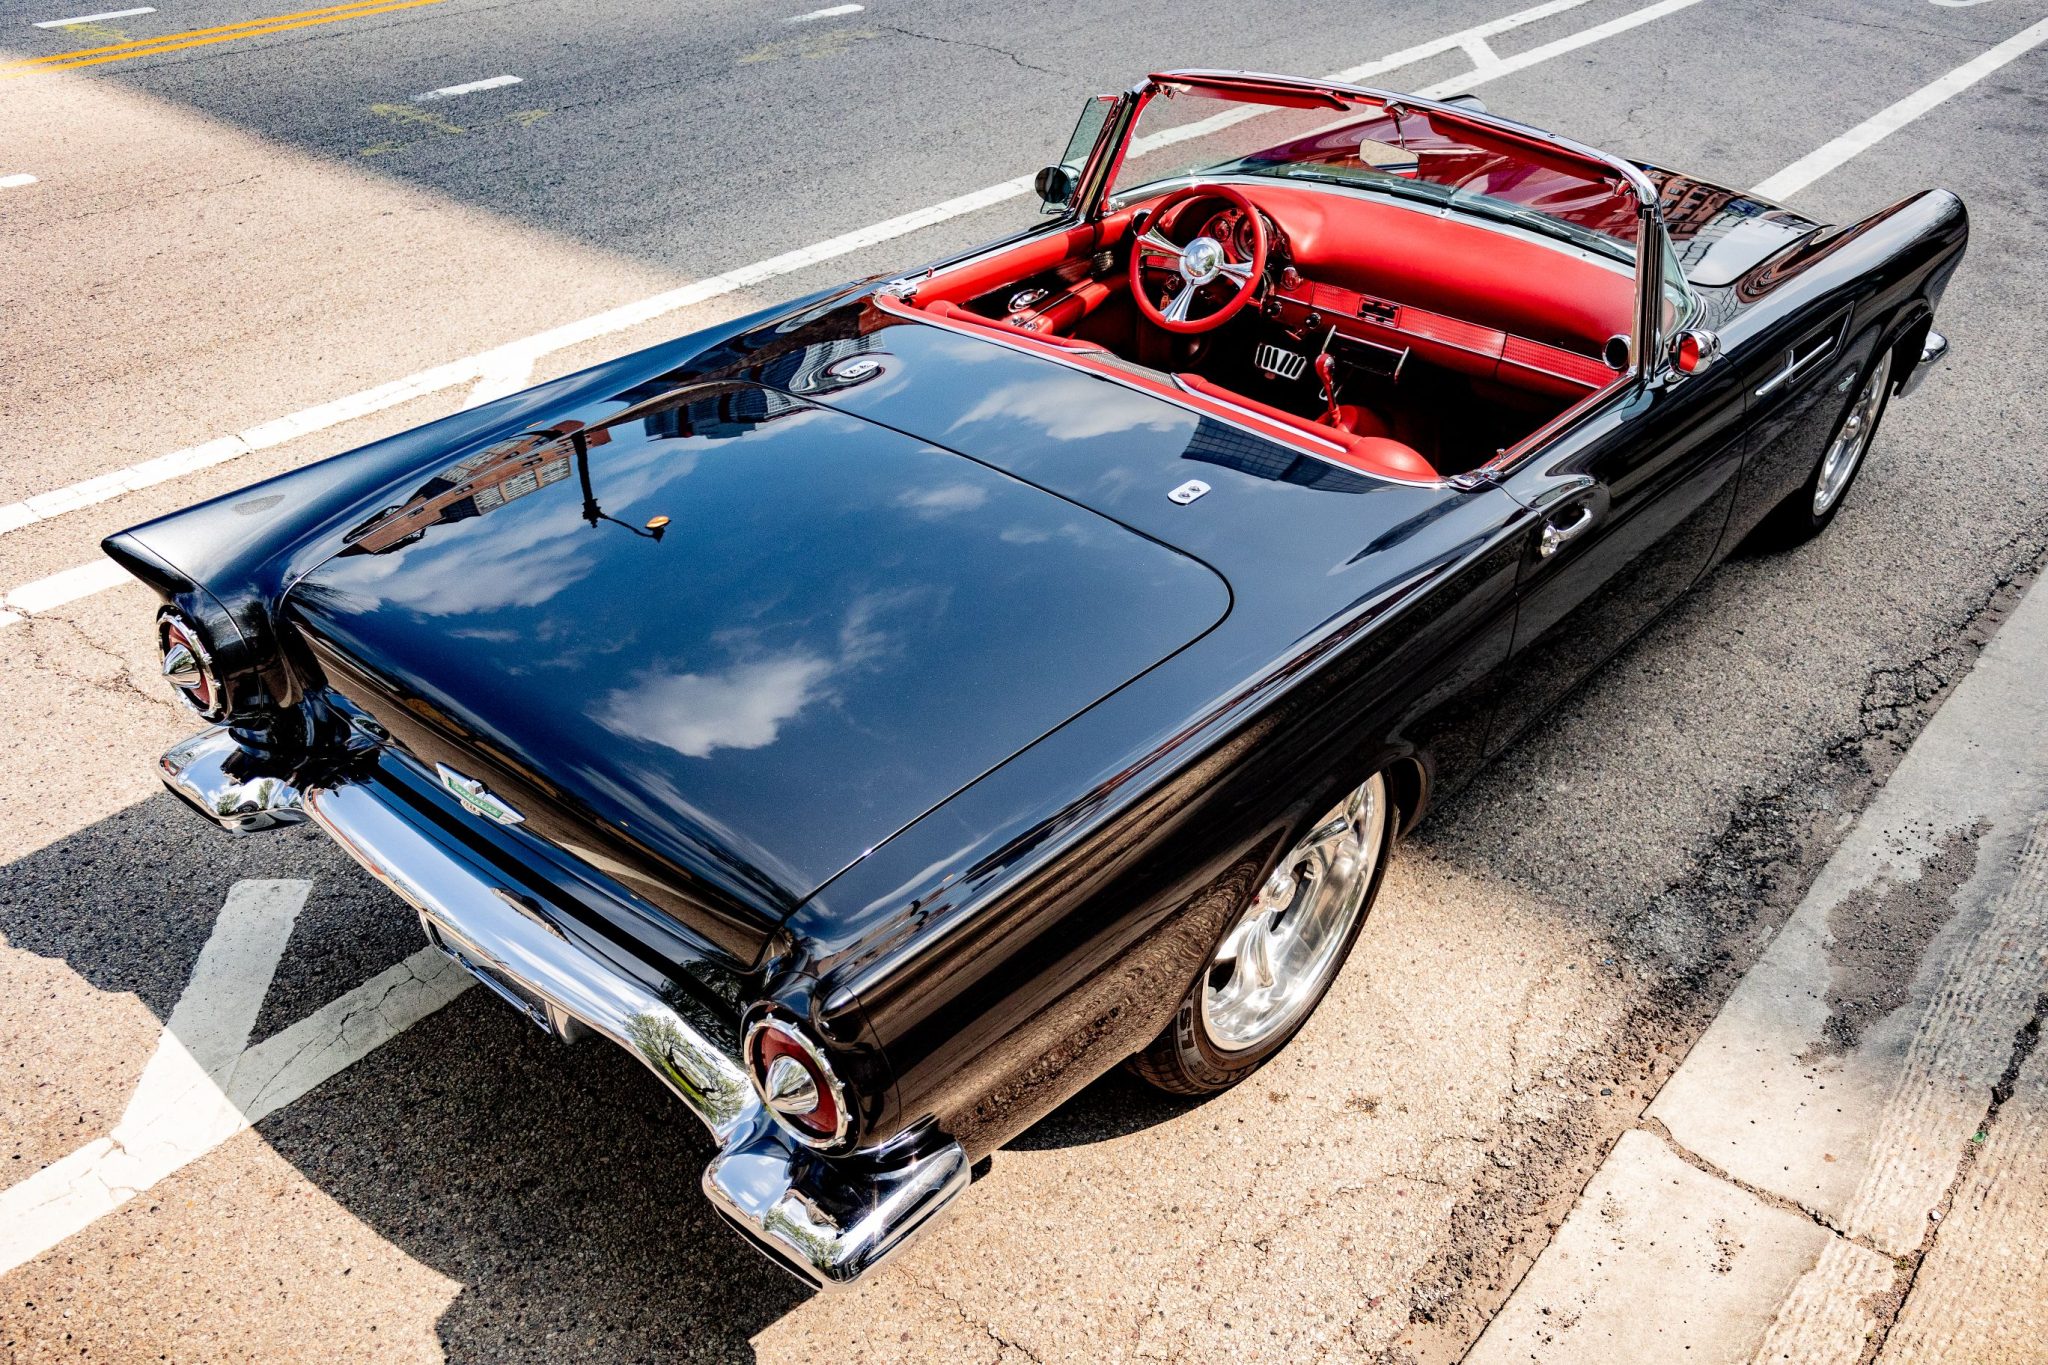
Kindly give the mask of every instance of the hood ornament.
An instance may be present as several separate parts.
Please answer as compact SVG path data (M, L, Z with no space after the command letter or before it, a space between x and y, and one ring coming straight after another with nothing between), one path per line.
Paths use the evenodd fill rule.
M524 816L518 810L494 795L482 783L438 762L435 769L441 785L472 813L505 825L523 824Z

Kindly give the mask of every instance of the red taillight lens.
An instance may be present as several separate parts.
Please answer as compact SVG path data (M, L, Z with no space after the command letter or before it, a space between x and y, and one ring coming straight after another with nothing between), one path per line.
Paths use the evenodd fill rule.
M214 674L211 657L197 629L167 610L159 619L159 638L163 674L189 706L206 719L218 720L222 710L219 682Z
M849 1114L836 1077L818 1049L793 1026L775 1018L756 1023L747 1036L751 1077L765 1104L792 1134L812 1146L836 1147L846 1136Z

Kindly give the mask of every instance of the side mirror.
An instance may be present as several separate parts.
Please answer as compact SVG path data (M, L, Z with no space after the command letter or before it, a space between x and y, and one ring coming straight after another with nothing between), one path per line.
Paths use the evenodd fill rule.
M1055 211L1069 207L1079 186L1079 170L1063 163L1047 166L1038 171L1034 179L1034 188L1046 211Z
M1464 108L1480 113L1487 113L1487 107L1479 97L1468 92L1452 95L1444 98L1441 102L1448 105Z
M1675 334L1669 343L1667 354L1669 365L1680 374L1689 375L1703 371L1718 361L1722 353L1722 346L1718 334L1704 329L1684 329Z

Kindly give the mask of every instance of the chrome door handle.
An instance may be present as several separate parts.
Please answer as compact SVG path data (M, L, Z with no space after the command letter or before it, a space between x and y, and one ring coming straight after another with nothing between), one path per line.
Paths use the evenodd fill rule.
M1795 360L1789 352L1785 367L1756 390L1754 395L1759 398L1766 397L1803 372L1816 362L1832 353L1835 345L1835 337L1829 336L1806 355Z
M1555 555L1566 543L1582 534L1591 527L1595 518L1592 506L1581 504L1575 510L1576 514L1572 519L1561 525L1555 522L1546 522L1541 533L1539 548L1539 556L1546 559Z

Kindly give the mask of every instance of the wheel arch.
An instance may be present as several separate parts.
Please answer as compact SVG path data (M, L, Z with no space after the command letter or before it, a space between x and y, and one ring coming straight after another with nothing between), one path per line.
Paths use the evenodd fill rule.
M1433 767L1426 754L1418 752L1396 756L1380 769L1385 778L1390 799L1396 807L1398 818L1394 833L1397 839L1405 838L1419 823L1427 806L1433 785Z

